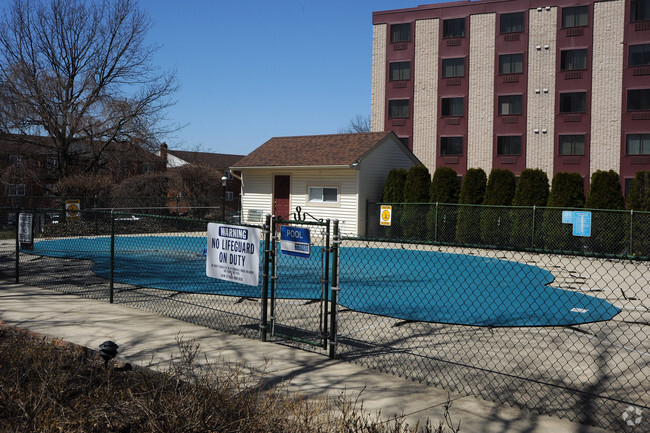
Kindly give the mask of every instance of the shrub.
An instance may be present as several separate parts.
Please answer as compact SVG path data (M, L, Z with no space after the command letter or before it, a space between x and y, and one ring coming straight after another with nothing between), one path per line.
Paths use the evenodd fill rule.
M625 228L629 226L628 214L621 212L594 211L591 216L592 228L591 235L587 240L587 244L593 252L617 254L621 253L625 242L626 232ZM622 195L619 174L612 170L606 171L599 170L593 173L587 198L584 206L589 209L603 209L620 210L624 209L624 199Z
M399 238L402 234L400 221L401 217L402 205L396 203L402 203L404 200L404 187L408 171L405 169L392 169L388 174L387 178L384 184L382 195L382 202L392 204L392 224L389 226L383 226L385 238Z
M87 174L79 174L66 177L60 180L56 184L57 193L60 197L77 199L81 200L81 209L88 209L93 208L97 198L101 198L109 196L115 185L111 176L107 175Z
M116 205L122 205L127 197L148 198L147 202L143 204L141 199L137 200L140 206L155 207L162 207L166 206L169 194L176 195L181 187L178 177L171 172L146 174L130 177L124 180L113 189L113 200Z
M493 245L502 246L507 244L510 238L511 232L511 227L510 208L495 206L510 206L515 192L515 185L516 183L514 173L509 170L503 169L493 169L490 173L486 186L483 204L489 206L482 209L480 225L481 237L484 243L488 245Z
M627 199L627 207L634 211L639 211L650 212L650 171L638 171L631 184ZM638 213L634 212L632 216L632 242L630 254L645 256L650 256L650 213Z
M479 168L472 168L467 171L464 177L459 197L459 204L468 206L459 206L458 211L457 229L456 233L457 241L461 243L480 243L480 208L475 205L479 205L483 202L487 179L487 177L483 169Z
M400 220L402 228L402 233L405 238L410 239L426 239L426 213L427 209L423 204L429 202L429 193L431 178L428 169L422 165L411 167L407 174L404 186L404 203L417 203L417 205L406 205L403 210Z
M562 224L562 208L583 208L584 204L584 182L582 177L577 173L558 172L554 175L547 205L544 213L541 236L543 237L545 248L553 250L560 250L581 251L582 244L581 240L572 234L572 224Z
M640 211L650 211L650 171L640 171L636 173L634 178L631 183L630 190L627 197L627 208L630 209Z
M531 207L543 207L547 205L549 194L549 183L547 174L542 169L524 169L521 174L520 178L515 190L515 194L513 198L512 205L516 207L521 207L512 210L512 215L513 227L511 237L511 245L519 247L535 247L535 241L538 237L541 225L543 220L542 215L543 213ZM534 228L536 233L532 233Z
M430 238L436 241L453 241L455 236L457 209L455 205L458 201L460 192L460 183L456 171L448 167L439 167L434 172L429 193L429 199L431 203L437 203L430 208L427 217L427 227ZM451 203L453 206L446 205Z

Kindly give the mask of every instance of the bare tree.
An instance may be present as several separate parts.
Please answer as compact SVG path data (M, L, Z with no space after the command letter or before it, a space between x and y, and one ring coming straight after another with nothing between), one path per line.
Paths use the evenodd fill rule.
M361 115L357 114L350 121L348 126L340 130L341 133L357 133L370 132L371 128L370 125L370 117L365 117Z
M58 169L62 177L70 174L71 166L83 158L85 171L94 171L101 165L106 149L116 142L127 142L142 146L153 143L156 135L167 131L164 124L164 110L174 103L169 97L178 89L175 73L162 71L151 64L158 47L146 43L146 35L152 23L132 0L14 0L0 19L0 131L13 134L20 140L40 142L29 137L46 136L50 138L58 160Z

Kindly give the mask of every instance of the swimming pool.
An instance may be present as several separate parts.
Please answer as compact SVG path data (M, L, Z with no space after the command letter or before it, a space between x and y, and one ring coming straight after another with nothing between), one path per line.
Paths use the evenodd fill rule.
M621 311L603 299L550 286L554 279L553 273L539 267L512 261L471 255L415 250L343 247L340 253L340 305L351 310L406 320L482 326L559 326L609 320ZM121 283L164 290L260 298L260 288L210 278L205 275L205 259L201 254L206 244L206 237L176 236L126 236L115 238L114 281ZM27 253L51 257L92 260L94 273L107 279L110 275L110 237L46 240L35 242L34 250ZM321 275L305 275L303 258L282 256L278 272L277 298L290 299L316 299L320 297L320 286L314 283ZM320 253L318 247L312 247L312 256L317 260Z

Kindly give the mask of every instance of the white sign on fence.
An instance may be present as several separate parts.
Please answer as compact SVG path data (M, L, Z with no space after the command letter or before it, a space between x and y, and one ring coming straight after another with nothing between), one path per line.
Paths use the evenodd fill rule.
M255 228L209 223L207 233L206 266L206 276L253 286L259 286L259 260L260 230Z

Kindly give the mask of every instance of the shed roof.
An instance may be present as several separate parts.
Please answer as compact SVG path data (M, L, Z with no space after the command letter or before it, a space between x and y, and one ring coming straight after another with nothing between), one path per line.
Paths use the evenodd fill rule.
M391 132L370 132L364 133L285 137L276 137L272 138L236 163L232 168L261 167L296 167L319 166L340 166L349 165L356 162L387 137L395 135ZM395 137L396 142L402 143Z

